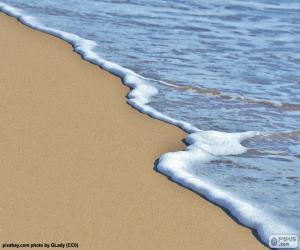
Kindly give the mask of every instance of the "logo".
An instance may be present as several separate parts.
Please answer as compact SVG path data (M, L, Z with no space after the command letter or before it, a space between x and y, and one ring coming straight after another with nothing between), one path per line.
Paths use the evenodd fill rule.
M269 246L270 248L285 249L294 249L298 247L298 239L297 235L271 235L269 238Z

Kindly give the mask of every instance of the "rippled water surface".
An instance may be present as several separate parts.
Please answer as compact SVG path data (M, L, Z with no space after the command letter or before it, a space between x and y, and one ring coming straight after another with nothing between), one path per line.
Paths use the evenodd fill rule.
M187 121L202 130L210 130L233 133L234 132L259 131L263 133L243 141L242 145L248 148L247 152L237 155L222 155L212 152L214 159L209 162L195 161L186 168L187 172L211 183L243 199L282 222L300 231L300 34L300 0L253 0L249 1L217 0L208 1L200 0L155 1L131 0L118 1L108 0L103 1L89 0L85 1L73 0L40 1L34 0L1 0L3 2L21 9L47 26L76 34L84 38L98 42L95 50L99 56L133 70L142 76L152 79L151 84L160 91L152 100L150 105L163 113L179 120Z

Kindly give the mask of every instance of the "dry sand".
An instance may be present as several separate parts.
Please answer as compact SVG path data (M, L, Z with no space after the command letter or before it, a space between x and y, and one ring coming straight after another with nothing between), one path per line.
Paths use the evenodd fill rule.
M129 89L122 85L120 79L81 59L72 49L70 45L59 39L31 29L4 14L0 14L0 46L1 52L0 75L0 164L1 170L0 203L0 242L37 242L79 242L79 249L212 249L261 249L265 247L252 235L250 230L237 224L221 209L192 192L170 181L164 176L153 170L155 160L164 152L184 149L181 139L185 137L185 133L175 127L143 115L126 104L126 95Z

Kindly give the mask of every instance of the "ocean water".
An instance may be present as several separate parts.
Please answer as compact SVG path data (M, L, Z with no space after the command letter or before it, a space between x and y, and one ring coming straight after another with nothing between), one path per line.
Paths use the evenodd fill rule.
M133 89L128 96L129 104L147 114L180 127L189 133L186 139L187 147L185 151L166 153L160 157L157 169L175 181L199 193L225 209L241 223L257 231L260 240L267 244L269 235L289 233L300 235L300 14L300 0L214 0L210 1L198 0L154 1L134 0L88 0L84 1L74 0L0 0L0 10L17 17L25 24L52 34L72 43L75 50L88 60L121 77L124 83Z

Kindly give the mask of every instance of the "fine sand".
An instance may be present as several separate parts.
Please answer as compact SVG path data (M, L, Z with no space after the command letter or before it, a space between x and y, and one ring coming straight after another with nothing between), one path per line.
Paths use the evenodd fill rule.
M143 115L126 104L127 87L123 86L120 79L81 59L79 55L73 52L70 45L59 39L31 29L12 18L0 13L0 46L1 52L0 75L0 164L1 170L0 203L0 243L9 242L19 243L70 242L79 242L79 249L140 249L261 249L265 247L255 238L250 230L238 224L221 209L192 192L170 181L153 169L155 161L164 152L185 149L181 141L185 136L184 132L175 127Z

